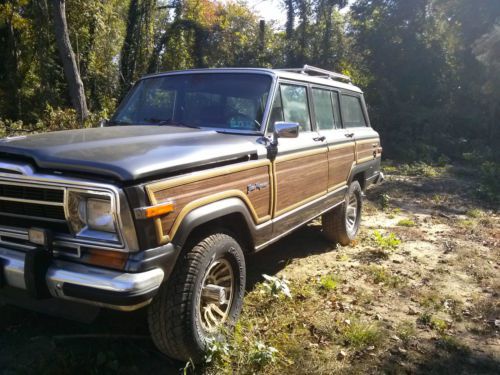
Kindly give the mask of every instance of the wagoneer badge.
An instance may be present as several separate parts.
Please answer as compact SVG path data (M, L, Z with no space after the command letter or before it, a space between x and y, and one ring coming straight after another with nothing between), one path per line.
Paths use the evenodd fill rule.
M247 185L247 194L253 191L257 190L261 190L267 187L268 185L267 181L262 183L258 183L252 184Z

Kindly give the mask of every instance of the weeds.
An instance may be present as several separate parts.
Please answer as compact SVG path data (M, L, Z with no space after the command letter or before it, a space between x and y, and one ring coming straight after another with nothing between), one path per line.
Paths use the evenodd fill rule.
M277 358L278 350L272 346L268 346L261 341L256 341L253 346L249 354L249 358L250 362L258 367L262 367L270 363L275 363Z
M386 285L393 288L397 288L405 284L405 280L398 276L393 275L390 271L383 267L373 266L369 266L368 270L371 275L372 279L375 284L381 284Z
M354 322L344 323L341 330L341 337L344 345L349 346L357 350L363 350L371 346L376 346L381 342L382 336L381 332L378 326L374 324L370 324L358 321L352 321Z
M382 209L385 210L388 208L389 208L390 201L391 199L389 195L384 193L379 196L379 202Z
M416 332L414 323L407 321L405 321L401 323L396 327L396 333L399 338L406 344L414 337L416 336Z
M436 177L440 175L445 171L445 167L439 166L435 166L428 164L424 162L416 162L408 164L403 164L399 167L399 171L402 175L411 176L422 176L431 178Z
M469 209L466 213L467 216L471 218L479 218L483 216L483 212L481 210L477 209Z
M292 298L290 290L288 281L284 278L280 279L279 277L263 274L265 281L262 285L264 291L267 291L272 297L279 298L283 296L288 298Z
M385 251L390 250L396 250L399 246L401 244L401 240L393 233L389 233L389 234L384 236L378 231L374 231L373 234L373 240L375 243L380 249Z
M336 289L338 289L337 288L341 282L341 280L338 276L330 274L331 275L326 275L322 277L321 278L319 282L320 284L320 288L323 290L328 291L332 291Z
M401 219L397 224L397 226L410 227L414 227L416 225L414 221L410 219Z
M442 319L439 318L432 315L430 312L426 311L426 312L422 313L417 320L417 323L421 325L422 326L426 326L439 332L442 333L448 329L448 323Z

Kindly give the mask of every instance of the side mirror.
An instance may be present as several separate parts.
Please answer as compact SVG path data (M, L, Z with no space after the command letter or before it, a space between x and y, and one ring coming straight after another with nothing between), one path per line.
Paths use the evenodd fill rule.
M275 122L274 125L273 141L277 144L278 137L279 138L297 138L299 134L299 123L289 122Z
M107 119L101 119L99 122L99 127L106 127L108 124L109 120Z

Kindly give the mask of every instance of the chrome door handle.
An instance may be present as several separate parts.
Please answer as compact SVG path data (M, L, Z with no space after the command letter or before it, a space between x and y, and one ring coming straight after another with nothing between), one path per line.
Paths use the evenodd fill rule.
M324 136L320 136L318 137L314 137L313 140L318 142L322 142L326 140L326 137Z
M346 133L345 136L349 138L352 138L354 135L354 133Z

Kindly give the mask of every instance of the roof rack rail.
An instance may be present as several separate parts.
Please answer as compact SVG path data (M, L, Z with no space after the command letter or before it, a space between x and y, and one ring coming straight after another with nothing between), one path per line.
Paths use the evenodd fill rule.
M296 68L276 69L282 71L294 72L303 74L312 75L311 73L316 73L318 77L347 81L348 83L352 83L352 79L349 76L342 74L330 71L312 66L306 64L301 68Z

